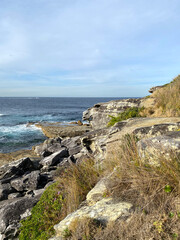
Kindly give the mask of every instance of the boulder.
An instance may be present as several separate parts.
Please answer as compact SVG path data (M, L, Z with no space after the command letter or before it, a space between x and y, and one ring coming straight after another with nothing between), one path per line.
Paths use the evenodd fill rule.
M61 148L61 138L57 137L59 138L51 139L49 139L45 140L42 144L35 147L34 149L35 153L39 155L40 156L46 157L50 155L55 152L59 151Z
M18 198L23 196L21 193L17 192L16 193L12 193L8 195L8 199L13 199Z
M1 201L0 204L0 235L2 240L5 239L14 239L16 238L18 233L18 229L20 225L19 223L22 218L21 216L28 210L32 210L31 209L38 201L40 197L40 195L38 195L30 199L28 197L20 198L9 200Z
M84 206L79 209L76 211L70 214L58 224L54 226L54 228L56 232L56 236L58 237L62 237L64 233L64 230L66 230L74 220L90 218L97 220L102 224L105 225L112 221L116 221L118 219L126 219L131 215L132 207L133 209L132 203L115 201L114 199L110 198L104 198L95 204L91 206ZM57 239L59 238L54 238Z
M71 138L68 138L63 140L61 144L62 144L62 146L66 147L68 150L70 156L73 155L74 155L80 152L83 146L81 145L81 141L79 136Z
M20 191L33 190L37 189L40 177L40 171L34 171L30 173L23 176L23 177L15 179L11 181L11 186L18 191Z
M140 140L137 144L139 154L142 159L144 159L150 163L156 163L156 161L161 155L161 159L163 155L166 158L170 158L168 157L172 154L175 156L179 156L180 152L180 131L173 131L175 132L170 132L163 135L151 138L145 139Z
M28 158L22 158L24 159L17 160L8 164L4 165L1 167L0 168L0 180L3 179L5 179L17 176L21 176L27 171L35 170L34 169L34 165L32 161Z
M59 162L63 160L64 157L68 157L68 152L66 148L60 148L62 149L58 151L47 157L46 157L40 161L40 165L41 164L44 166L52 166L59 163Z
M87 200L88 205L93 205L97 202L101 200L106 196L109 194L113 187L117 186L116 177L115 172L116 174L116 170L115 169L112 173L105 177L100 180L88 193L86 197L86 202Z

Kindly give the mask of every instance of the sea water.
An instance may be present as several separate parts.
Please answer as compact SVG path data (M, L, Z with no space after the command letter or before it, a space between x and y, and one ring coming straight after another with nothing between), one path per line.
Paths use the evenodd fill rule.
M111 98L34 98L20 98L16 97L12 98L5 98L1 97L0 100L0 153L6 153L23 149L30 149L34 145L36 145L42 142L46 139L41 130L41 129L35 127L35 125L26 125L31 122L34 123L46 121L47 122L57 122L68 123L74 121L81 120L83 111L97 103L110 101L115 99Z

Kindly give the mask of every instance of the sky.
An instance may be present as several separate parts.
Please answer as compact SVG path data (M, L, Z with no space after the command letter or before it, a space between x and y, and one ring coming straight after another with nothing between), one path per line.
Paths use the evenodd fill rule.
M161 85L169 82L180 73L180 0L153 0L149 1L139 0L27 0L0 0L0 97L18 96L47 97L140 97L148 95L148 90L153 86Z

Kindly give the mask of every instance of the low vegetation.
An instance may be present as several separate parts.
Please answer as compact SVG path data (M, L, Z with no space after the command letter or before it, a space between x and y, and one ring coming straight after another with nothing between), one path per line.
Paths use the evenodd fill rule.
M19 240L45 240L50 238L54 234L54 230L53 226L59 222L68 214L76 210L81 202L85 199L86 195L90 190L96 183L98 179L99 173L94 167L94 164L92 160L88 160L77 165L78 166L73 165L61 173L60 169L58 175L62 175L57 179L57 182L46 189L36 206L32 210L32 214L25 220L21 222L22 226L21 225Z
M180 116L180 75L178 75L171 83L167 84L162 88L158 89L153 95L153 96L155 99L155 104L156 102L155 108L158 109L159 109L159 114L166 116L172 116L177 117L175 116Z
M127 108L124 112L120 113L117 117L113 116L109 116L111 119L108 124L108 126L112 126L116 123L121 121L126 120L130 118L139 117L141 117L140 113L143 109L144 108L132 107L131 108Z
M97 221L90 219L76 220L72 223L67 231L68 233L65 237L65 239L72 240L81 240L85 239L94 240L108 240L106 239L119 240L126 239L130 240L143 239L147 240L152 239L156 240L165 239L172 239L176 240L180 239L180 158L174 154L168 160L162 156L159 157L159 165L156 166L145 163L140 158L137 151L135 139L128 136L123 140L124 144L119 148L118 155L116 150L116 153L112 154L112 159L108 159L105 166L105 172L106 174L116 167L116 174L114 175L115 187L111 188L110 196L133 203L134 207L134 212L128 221L123 221L111 222L106 226L101 224Z

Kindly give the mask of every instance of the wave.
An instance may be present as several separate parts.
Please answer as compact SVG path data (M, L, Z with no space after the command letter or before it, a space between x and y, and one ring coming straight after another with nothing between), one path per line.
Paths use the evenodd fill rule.
M19 124L21 125L9 126L0 126L0 134L4 135L5 134L9 134L11 135L20 133L21 134L25 133L26 132L32 132L37 131L35 132L40 131L41 131L41 129L36 127L36 126L33 125L27 126L27 124Z
M0 113L0 117L8 116L6 115L8 114L4 114Z

